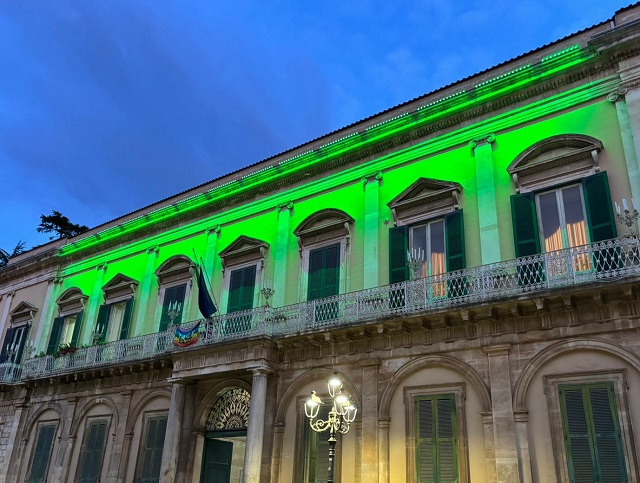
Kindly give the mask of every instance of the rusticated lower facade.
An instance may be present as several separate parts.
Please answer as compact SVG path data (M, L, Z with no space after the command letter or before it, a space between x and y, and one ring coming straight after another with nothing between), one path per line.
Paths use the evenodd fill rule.
M320 399L319 419L330 411L327 379L336 374L358 409L355 420L337 441L336 481L342 483L524 483L639 482L640 432L640 256L634 200L640 200L640 5L618 11L607 21L440 90L96 228L73 239L53 242L11 259L0 271L0 482L320 483L328 479L328 435L312 431L303 406L313 390ZM202 319L200 298L205 291L214 296L217 313Z

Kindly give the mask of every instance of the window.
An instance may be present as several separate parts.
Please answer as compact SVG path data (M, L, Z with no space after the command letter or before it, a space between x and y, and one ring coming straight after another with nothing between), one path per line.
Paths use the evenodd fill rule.
M77 313L55 318L54 321L47 349L47 354L51 354L55 353L60 345L64 344L68 344L72 346L77 346L83 315L82 311Z
M32 455L29 474L27 481L30 483L44 483L47 478L48 469L51 457L57 425L53 423L46 423L38 426L36 443Z
M426 386L404 387L404 394L407 424L407 481L418 483L469 483L469 470L464 409L465 383L455 383L435 386Z
M256 283L256 277L257 269L256 265L252 265L231 271L229 278L229 283L227 309L227 314L248 310L254 308L254 295ZM224 328L225 334L235 334L245 332L251 329L252 313L247 313L232 317L227 317L224 324Z
M327 481L328 475L329 448L328 437L328 432L320 433L313 431L305 418L303 422L303 448L301 462L302 466L301 471L303 483L323 483ZM319 419L327 420L331 406L327 404L320 407L318 415ZM340 472L336 472L336 477L339 473ZM341 436L337 435L338 439Z
M156 313L156 320L159 320L159 331L165 331L170 324L180 324L183 320L183 315L188 304L193 275L191 270L193 266L191 259L185 256L176 256L168 259L157 269L156 274L160 290L159 295L160 304Z
M611 383L600 384L560 386L560 396L564 436L566 448L569 481L573 483L590 482L601 483L626 481L625 463L622 449L620 429L617 415L614 390Z
M8 328L5 337L1 352L0 353L0 364L5 362L18 364L21 362L29 327L28 325L22 325L20 326Z
M95 331L101 335L101 340L106 341L114 341L128 338L132 319L133 308L134 302L133 295L138 283L134 280L122 274L116 274L103 288L105 303L99 307L98 314L96 322Z
M167 416L156 416L147 418L145 428L144 441L141 447L141 452L139 462L139 476L136 481L140 483L158 483L160 478L161 463L166 431L167 421Z
M81 450L79 464L78 475L76 481L79 483L98 483L100 479L106 441L108 421L104 420L95 420L90 422L86 430L83 444Z
M544 388L547 395L554 457L560 483L575 483L590 482L595 483L624 482L628 481L628 475L637 475L637 463L635 455L629 402L627 398L628 383L625 369L601 371L592 370L586 373L561 374L544 376Z
M340 266L340 243L328 246L309 251L308 286L308 292L307 296L308 300L315 300L330 297L339 293ZM317 322L338 318L338 304L335 300L323 303L321 302L315 304L315 319Z

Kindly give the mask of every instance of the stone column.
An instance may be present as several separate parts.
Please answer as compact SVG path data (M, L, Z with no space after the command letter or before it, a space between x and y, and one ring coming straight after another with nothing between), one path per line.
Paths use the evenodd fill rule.
M518 454L522 483L533 483L528 441L528 411L524 410L519 411L515 411L515 421L517 442Z
M473 151L475 158L478 208L481 248L481 256L483 265L502 261L499 236L493 161L492 154L492 146L495 141L495 134L490 134L470 141L469 145Z
M185 403L186 387L186 381L179 379L169 380L172 384L172 392L167 424L165 440L162 457L160 480L161 483L174 483L176 479L181 436L183 424L183 416Z
M383 174L379 172L374 175L368 176L362 179L365 194L364 239L364 275L363 280L364 284L364 288L371 288L379 286L379 226L380 222L379 203L379 186Z
M249 415L249 421L247 430L245 455L244 464L243 483L259 483L260 479L262 452L264 432L264 424L266 403L267 381L268 374L272 371L267 367L263 366L250 370L253 374Z
M149 322L147 319L147 310L150 296L153 285L153 281L155 265L159 248L156 246L147 249L147 259L143 276L139 286L139 295L138 308L135 315L134 324L134 335L136 336L153 331L153 316Z
M488 355L492 406L492 415L496 468L496 478L498 483L519 483L519 470L516 440L515 425L510 378L509 354L510 346L505 344L483 348L485 352Z
M294 204L291 202L276 206L278 220L277 225L277 237L275 255L275 262L273 280L273 287L274 293L271 299L271 305L274 307L280 307L286 304L287 270L287 260L289 241L292 235L290 229L290 223Z
M102 289L105 274L107 270L107 264L104 263L96 266L97 274L93 287L89 296L81 325L79 337L77 342L78 346L90 342L88 335L93 332L93 328L97 320L95 320L98 308L101 304L103 294Z
M638 157L636 150L633 132L629 116L629 112L625 98L628 89L624 87L620 87L615 91L611 92L608 96L608 100L614 103L618 119L625 160L631 188L631 196L635 199L640 200L640 169L638 163Z
M360 411L362 424L362 448L361 477L363 482L369 482L374 481L378 478L379 470L378 441L378 373L379 361L375 360L362 363L362 406Z
M385 483L389 482L390 476L389 454L390 448L389 444L390 432L390 418L378 419L379 437L379 477L377 481L380 483ZM367 483L375 483L376 479L372 482Z
M122 400L119 406L120 411L119 414L118 426L115 430L115 436L108 468L107 473L107 482L122 482L125 480L120 478L121 471L118 471L122 468L126 469L126 465L128 461L128 455L125 456L125 445L126 429L130 408L131 401L133 390L126 390L121 392Z

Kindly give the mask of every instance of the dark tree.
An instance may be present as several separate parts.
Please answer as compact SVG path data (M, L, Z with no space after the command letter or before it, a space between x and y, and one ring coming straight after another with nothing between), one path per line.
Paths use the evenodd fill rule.
M19 241L11 253L10 253L5 250L0 248L0 268L6 266L8 263L10 258L20 254L25 251L25 241Z
M68 218L57 211L53 210L51 215L41 215L41 222L37 229L38 233L54 233L55 235L50 237L50 240L66 238L70 238L90 230L87 226L72 223Z

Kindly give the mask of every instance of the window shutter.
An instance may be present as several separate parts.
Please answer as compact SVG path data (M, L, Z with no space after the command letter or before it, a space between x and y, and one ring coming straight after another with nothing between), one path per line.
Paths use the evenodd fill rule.
M563 401L565 434L565 443L566 447L569 473L572 481L595 481L595 475L594 458L589 440L587 414L583 398L583 392L581 388L561 390L561 400Z
M586 177L582 181L586 208L590 234L591 242L596 242L611 239L617 237L617 233L610 192L607 173L605 171Z
M464 269L466 267L465 246L464 229L463 214L462 210L457 210L445 216L446 244L447 267L447 271L452 271Z
M309 256L308 290L308 300L313 300L321 298L323 293L322 287L323 283L323 275L324 253L323 249L318 249L310 251Z
M133 308L134 302L134 298L132 297L127 300L123 316L119 338L120 340L128 338L129 333L129 329L132 317Z
M100 325L101 331L101 340L105 340L105 338L107 331L111 309L111 304L104 304L99 307L98 312L96 323L96 327Z
M52 354L57 351L57 350L64 321L64 317L56 317L53 322L50 336L47 348L47 354Z
M16 328L17 334L18 343L17 352L16 356L14 360L15 363L20 363L22 360L23 353L26 342L28 330L28 326L24 326Z
M407 252L409 248L408 243L409 238L407 225L406 226L393 227L389 229L389 283L395 283L409 280L409 268L407 264Z
M7 362L8 356L7 351L8 353L9 347L13 341L13 337L15 330L14 328L8 328L6 332L5 338L2 346L2 350L0 353L0 363Z
M416 453L417 481L423 483L458 483L457 433L454 395L439 395L416 399L415 404L416 432Z
M74 329L71 340L70 345L76 347L78 343L79 336L81 331L82 322L83 318L83 311L79 311L81 312L78 312L74 326Z
M184 311L184 300L186 293L186 284L182 284L177 286L166 288L164 295L162 313L159 330L160 331L165 331L171 322L171 319L168 314L168 308L171 303L175 302L183 304L180 315L175 320L176 323L180 323L182 319L182 315Z
M516 257L523 257L541 253L540 243L535 199L534 193L524 193L511 196L511 201L513 224L513 228Z
M324 253L324 270L322 297L330 297L339 293L339 270L340 248L340 244L329 246L323 249Z
M417 421L416 428L418 436L416 443L416 452L417 474L419 482L434 482L436 477L435 439L434 436L434 420L433 399L416 400L416 407Z
M589 392L589 398L595 441L595 449L597 453L597 459L599 466L601 481L605 483L612 483L626 481L626 474L624 458L620 442L621 436L617 422L617 418L614 413L615 407L613 389L611 385L599 387L590 387Z
M437 456L438 468L438 482L447 483L455 483L458 481L457 454L457 441L455 429L455 413L454 400L451 398L439 398L437 401L437 444L438 452Z
M256 265L236 270L231 272L229 287L229 292L227 312L229 313L253 308L253 300L256 276Z
M28 479L29 483L42 483L46 482L47 470L53 446L53 439L55 435L56 427L55 425L45 425L40 427L33 456L31 468Z
M162 418L150 418L147 423L147 430L142 457L142 466L140 472L139 483L159 483L160 468L166 430L167 418Z
M92 422L87 431L83 454L81 456L81 464L79 482L86 483L98 483L100 479L105 440L106 434L106 421Z

